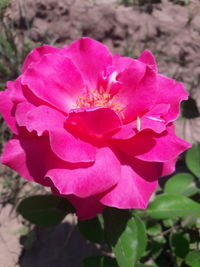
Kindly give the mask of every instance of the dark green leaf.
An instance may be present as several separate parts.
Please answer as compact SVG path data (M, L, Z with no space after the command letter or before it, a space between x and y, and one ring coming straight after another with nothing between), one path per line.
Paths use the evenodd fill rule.
M160 255L163 250L165 246L166 240L164 237L165 236L160 235L155 237L154 236L153 240L150 240L148 244L147 250L149 254L154 260Z
M160 224L155 222L156 221L148 221L146 224L147 232L149 235L154 236L158 234L162 231L161 225Z
M88 220L80 221L79 219L78 224L79 229L82 234L86 239L91 241L95 243L102 243L104 239L104 233L103 231L100 223L98 217L95 217L95 218Z
M170 245L176 256L181 257L179 258L184 258L187 254L189 250L189 244L188 240L184 234L180 232L173 233L173 231L170 235Z
M165 219L162 221L164 226L168 228L174 226L176 224L179 219L178 217L173 217L175 218Z
M118 267L118 265L115 259L112 258L107 256L91 256L93 257L89 257L85 259L84 259L83 263L83 267Z
M194 178L191 174L187 173L179 173L181 174L177 174L170 178L165 185L164 192L167 193L182 194L186 196L191 196L195 194L200 191L199 187L198 189L195 183Z
M200 265L200 251L191 251L193 252L189 252L186 257L185 260L186 263L191 267L199 267Z
M192 148L187 151L186 156L186 164L189 170L195 175L199 178L200 178L200 144L196 144L192 146Z
M176 217L176 216L183 217L200 213L200 204L182 195L170 194L163 194L158 196L157 196L155 200L151 202L147 210L147 215L148 213L150 217L157 219L164 219Z
M105 231L106 237L114 252L118 263L120 267L133 267L137 260L141 257L145 250L147 242L146 232L145 231L145 227L142 221L136 216L132 217L128 210L120 210L112 208L107 208L104 213Z
M59 223L63 220L67 213L74 211L71 205L66 199L58 197L51 195L38 195L36 196L32 196L25 199L21 201L17 208L17 212L23 216L26 220L30 221L30 222L39 226L46 227L55 225Z
M189 97L190 98L186 101L183 101L181 107L182 105L182 116L186 118L190 118L188 119L194 118L199 116L199 113L196 101L193 98ZM178 2L182 2L182 3L187 1L189 0L173 0L175 3L175 1Z

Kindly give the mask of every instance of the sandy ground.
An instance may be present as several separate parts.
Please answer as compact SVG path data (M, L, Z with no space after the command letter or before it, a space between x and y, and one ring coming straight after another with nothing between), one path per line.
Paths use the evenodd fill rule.
M6 207L1 209L0 212L0 266L3 267L10 267L17 266L18 259L21 252L21 246L19 243L20 235L20 231L22 227L22 225L19 219L17 218L15 213L11 213L12 207L13 206L8 204Z
M28 237L21 235L24 228L21 218L15 216L17 215L12 210L12 205L6 205L6 208L1 209L0 218L0 267L12 267L16 266L21 267L67 267L65 266L74 267L80 267L82 266L81 262L85 257L102 253L99 247L87 241L81 236L77 227L76 226L76 219L73 215L68 215L62 224L57 226L43 229L39 228L35 228L29 233Z
M95 39L103 42L115 53L129 53L133 56L137 56L146 48L150 49L155 54L159 64L160 72L184 82L188 90L194 88L194 84L199 87L200 71L200 39L200 5L198 0L190 0L189 6L174 5L173 1L163 0L161 4L146 5L141 7L135 6L127 7L118 4L120 1L112 0L89 0L85 1L79 0L74 1L70 0L61 0L57 1L53 0L18 0L13 2L12 9L8 11L8 16L11 16L19 36L23 33L35 42L45 42L56 43L59 47L83 36L89 36Z

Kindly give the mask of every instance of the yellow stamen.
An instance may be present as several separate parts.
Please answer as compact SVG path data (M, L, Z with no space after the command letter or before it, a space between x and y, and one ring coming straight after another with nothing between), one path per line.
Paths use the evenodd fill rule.
M117 113L121 113L122 119L124 116L121 112L124 108L126 106L122 105L119 101L118 102L115 96L113 96L109 93L102 90L99 90L101 91L95 89L90 91L84 96L79 96L74 106L75 108L88 107L105 107L110 108L117 112Z

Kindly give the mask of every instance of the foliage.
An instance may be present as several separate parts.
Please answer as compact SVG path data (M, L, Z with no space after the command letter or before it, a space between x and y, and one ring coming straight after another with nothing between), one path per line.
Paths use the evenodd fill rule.
M17 212L20 214L26 219L32 223L37 224L35 225L46 227L50 226L55 225L61 222L67 214L67 213L72 212L74 211L70 204L66 199L53 196L54 195L36 195L38 196L33 196L26 198L20 202L19 207L18 205Z
M186 162L187 166L192 173L197 177L200 178L200 144L195 144L187 153L186 158Z
M175 4L184 5L188 5L189 4L189 0L170 0Z
M3 31L0 32L0 81L1 79L0 86L0 90L3 90L5 87L5 82L10 79L15 79L19 73L21 68L21 63L23 60L25 56L30 49L29 42L24 40L24 43L21 50L19 50L18 46L13 33L10 27L11 26L5 25L7 24L2 23Z
M5 8L9 5L10 1L11 0L1 0L0 3L0 12L3 12Z
M15 32L13 22L4 16L5 9L8 5L10 1L6 0L1 0L0 5L0 29L1 27L0 36L0 90L3 90L5 87L5 83L6 81L15 79L19 74L21 69L21 65L24 59L27 54L31 49L31 45L29 41L23 37L21 41L20 40L21 44L19 47L19 41L17 41Z
M93 266L100 267L118 267L117 263L116 263L115 259L112 258L107 256L91 256L93 257L89 257L85 259L84 259L83 263L83 267L95 267Z

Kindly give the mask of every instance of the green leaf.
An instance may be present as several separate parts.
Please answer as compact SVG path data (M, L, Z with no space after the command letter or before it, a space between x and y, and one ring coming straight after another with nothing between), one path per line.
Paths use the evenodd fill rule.
M183 217L200 213L200 204L182 195L173 194L169 194L165 193L156 197L154 201L150 203L148 208L147 210L147 214L151 217L157 219L164 219L176 217L176 216Z
M173 233L173 231L170 235L170 237L169 242L170 240L170 245L176 256L180 257L181 258L185 258L189 250L189 244L188 240L184 234L180 232Z
M187 151L186 156L186 164L188 168L193 174L199 178L200 178L200 143L198 144L196 144L192 146L192 148Z
M147 250L148 250L150 255L154 260L160 255L163 250L165 246L166 240L164 237L165 236L159 235L161 236L157 236L152 239L154 240L150 240L150 242L148 244Z
M145 250L147 242L147 238L146 234L145 227L142 221L136 216L133 217L128 210L120 210L112 208L107 208L104 213L105 233L108 242L111 246L114 253L117 261L120 267L133 267L137 260L141 257Z
M39 195L35 196L32 196L25 199L21 201L17 208L17 212L22 215L25 219L36 225L44 227L52 226L57 224L60 223L69 212L73 212L73 208L69 202L66 199L58 197L51 195Z
M179 173L181 174L177 174L170 178L165 185L164 192L167 193L182 194L186 196L191 196L195 194L200 191L200 189L196 186L193 175L192 175L188 173Z
M186 263L191 267L199 267L200 265L200 251L191 251L193 252L189 252L186 257L185 260Z
M1 0L0 3L0 11L1 11L7 7L10 2L10 0Z
M174 226L177 222L179 219L178 217L173 217L175 218L166 219L165 218L162 222L164 226L168 228Z
M83 267L118 267L118 265L115 259L112 258L107 256L90 256L92 257L85 258L83 261Z
M103 231L99 220L98 217L95 217L95 218L88 220L80 221L79 219L78 223L78 226L81 233L86 239L91 241L95 243L99 243L99 244L103 243L104 239L104 233Z
M158 234L162 231L161 225L160 224L155 222L156 221L148 221L146 224L147 232L149 235L154 236Z
M147 256L152 258L150 259L156 260L159 255L161 254L165 247L166 241L165 237L163 237L165 236L161 234L150 238L149 237L147 248L145 252L145 255L142 256Z

